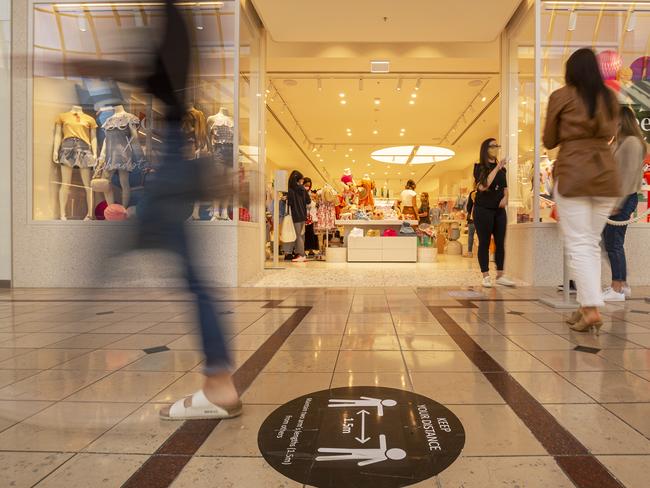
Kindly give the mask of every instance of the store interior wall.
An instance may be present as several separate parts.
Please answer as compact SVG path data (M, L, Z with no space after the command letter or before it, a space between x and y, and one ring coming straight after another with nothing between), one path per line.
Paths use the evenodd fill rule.
M0 285L8 285L11 280L12 269L11 264L12 255L11 250L12 243L11 220L11 136L12 132L10 103L11 95L10 75L11 31L11 19L10 0L0 0L0 107L4 108L0 112Z

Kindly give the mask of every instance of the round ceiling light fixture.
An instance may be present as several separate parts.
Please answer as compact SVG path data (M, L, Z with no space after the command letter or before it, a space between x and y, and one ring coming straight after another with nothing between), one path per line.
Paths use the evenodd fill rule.
M416 146L410 145L408 146L400 146L390 147L374 151L371 155L372 159L384 163L404 165L408 163L415 164L435 164L450 159L455 156L455 152L447 148L436 146Z

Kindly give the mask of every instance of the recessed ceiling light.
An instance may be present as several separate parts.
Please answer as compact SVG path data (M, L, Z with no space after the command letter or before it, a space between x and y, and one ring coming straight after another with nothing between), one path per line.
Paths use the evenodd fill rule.
M486 102L487 98L486 96L483 96L481 99L482 102Z
M345 96L346 96L344 92L340 92L342 93L339 93L339 97L341 98L345 98Z
M401 128L400 130L401 132L405 132L407 130L405 128Z
M353 151L353 148L349 148L348 151L351 152Z
M378 131L377 130L373 130L373 134L376 135L378 134Z
M371 175L375 175L375 172L371 172Z
M379 98L375 98L374 100L374 104L376 105L380 105L381 103L381 99Z
M411 96L411 98L415 99L416 97L417 99L417 95L416 93L412 93Z
M340 100L340 102L342 105L346 105L347 103L348 102L344 99Z
M352 136L352 133L350 132L347 133L348 136Z
M390 173L386 172L383 174L387 175Z
M455 154L453 151L444 147L432 146L420 146L406 145L404 146L390 147L374 151L371 155L372 159L383 163L403 165L407 163L414 164L432 164L441 162L452 158Z
M356 160L354 159L351 161L354 163L356 163Z
M415 172L411 172L411 175L415 175L416 173Z
M367 166L370 167L371 165L371 163L367 163Z
M414 105L415 103L415 101L414 100L410 100L409 103L410 105Z
M403 137L404 135L404 134L402 131L400 134L400 137Z
M397 175L401 175L401 172L398 172Z

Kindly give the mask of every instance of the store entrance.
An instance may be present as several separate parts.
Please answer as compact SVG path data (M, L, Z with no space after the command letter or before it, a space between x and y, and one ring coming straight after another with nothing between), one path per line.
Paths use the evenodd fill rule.
M481 277L476 258L477 238L473 238L466 208L467 199L474 186L473 170L483 139L499 137L499 30L487 42L468 44L458 37L451 42L433 41L423 29L419 33L421 41L415 39L403 44L387 44L371 31L351 42L330 41L319 23L310 19L322 40L315 42L303 31L301 39L292 38L292 33L273 31L278 12L261 12L263 18L271 19L267 50L266 111L266 169L267 217L266 268L262 276L250 284L258 286L480 286ZM296 201L309 194L308 209L295 209ZM285 221L288 206L293 208L294 227ZM505 24L514 7L499 14ZM274 239L280 240L276 257ZM299 177L302 189L295 188Z

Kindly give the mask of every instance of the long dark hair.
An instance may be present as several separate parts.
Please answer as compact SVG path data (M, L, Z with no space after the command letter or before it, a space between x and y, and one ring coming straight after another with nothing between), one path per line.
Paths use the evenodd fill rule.
M288 185L290 189L294 189L295 190L299 185L300 187L299 180L303 179L303 175L300 171L296 170L293 170L289 177L289 183Z
M620 125L617 136L618 144L622 143L624 139L630 136L637 137L644 147L645 147L646 142L633 110L627 106L621 106L619 114L620 116Z
M565 80L567 84L576 88L580 96L587 106L590 118L595 118L599 96L603 99L607 108L610 118L615 118L615 113L612 101L613 95L604 82L601 74L596 56L593 50L588 48L582 48L574 52L569 58L566 63L565 72Z
M496 142L496 138L488 138L482 142L480 149L479 162L477 167L474 171L474 175L476 186L480 185L484 187L487 186L487 181L489 174L491 171L490 164L491 162L489 154L489 147L492 142Z
M305 188L308 184L309 186L310 191L313 185L311 178L307 177L304 177L303 180L303 186L305 186Z

